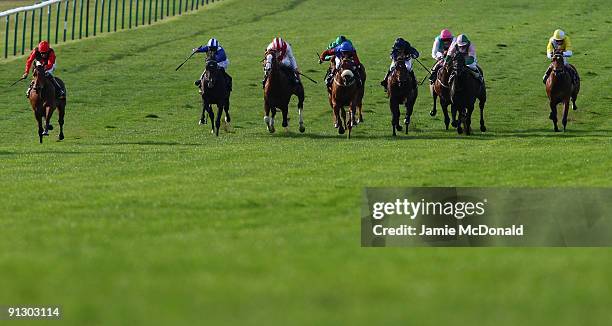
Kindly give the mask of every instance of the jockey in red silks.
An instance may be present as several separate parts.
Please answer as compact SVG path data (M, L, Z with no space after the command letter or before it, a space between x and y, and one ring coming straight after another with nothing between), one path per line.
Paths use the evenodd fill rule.
M289 70L293 76L289 76L290 82L295 85L302 83L299 76L299 68L296 60L293 54L293 51L290 45L280 37L276 37L267 47L265 57L264 78L262 81L264 88L271 67L272 61L272 55L269 53L273 51L279 54L278 55L277 58L280 62L281 67Z
M34 61L38 62L44 66L46 75L53 83L56 89L58 97L61 98L65 97L65 90L60 85L53 75L56 68L56 56L53 49L49 45L48 41L41 41L37 47L33 49L26 62L25 71L22 77L23 79L27 78L32 65ZM30 88L28 90L26 96L29 97Z

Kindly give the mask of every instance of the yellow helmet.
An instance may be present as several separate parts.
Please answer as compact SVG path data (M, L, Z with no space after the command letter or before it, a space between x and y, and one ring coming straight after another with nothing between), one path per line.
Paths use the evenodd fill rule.
M553 39L558 40L564 40L565 38L565 32L562 30L558 29L556 30L555 30L553 35Z

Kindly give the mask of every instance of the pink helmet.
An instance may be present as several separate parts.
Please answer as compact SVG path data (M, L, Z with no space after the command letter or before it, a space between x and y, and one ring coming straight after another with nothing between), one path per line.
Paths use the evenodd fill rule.
M443 39L452 39L453 37L452 33L447 29L443 29L440 34L440 38Z
M272 49L279 51L284 52L287 50L287 44L282 38L278 37L273 40L273 44Z

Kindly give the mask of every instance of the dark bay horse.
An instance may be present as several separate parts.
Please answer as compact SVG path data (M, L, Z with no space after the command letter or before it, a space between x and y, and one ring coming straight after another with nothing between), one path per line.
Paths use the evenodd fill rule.
M563 102L564 108L562 122L564 132L566 128L569 109L569 101L572 101L573 110L577 110L576 101L580 88L580 81L577 76L575 84L570 69L574 69L573 73L578 74L574 66L566 67L561 50L554 53L552 64L553 69L546 82L546 90L549 100L551 112L549 117L553 122L555 132L559 131L557 124L557 105Z
M430 86L431 93L433 98L433 107L430 112L430 116L434 116L437 114L436 103L438 97L442 108L444 115L444 123L447 131L449 129L449 125L451 122L448 111L448 107L451 103L450 92L450 87L448 84L450 73L450 65L445 64L437 70L437 74L435 82ZM456 127L457 124L455 115L453 118L453 127Z
M58 122L60 126L59 141L64 139L63 127L66 103L66 98L59 99L53 82L46 75L44 66L41 62L36 62L31 88L28 94L28 97L38 125L39 142L43 143L43 136L47 136L52 128L50 121L53 113L56 108L58 109ZM64 88L64 83L58 78L56 78L60 86ZM45 125L43 128L43 118L45 121Z
M283 118L282 125L287 133L289 127L288 120L288 108L292 95L296 95L298 98L299 129L302 134L305 130L303 118L304 89L301 83L296 84L289 79L294 77L289 75L294 73L282 67L281 66L277 51L267 51L264 63L266 71L268 71L268 76L264 85L264 108L265 114L264 119L267 129L270 133L275 133L274 120L277 110L281 110Z
M454 117L457 112L459 115L459 122L457 125L457 133L462 134L464 128L467 135L471 135L471 117L473 112L476 99L479 99L480 115L480 131L486 132L484 117L484 108L486 100L486 91L485 87L473 74L465 64L465 58L462 53L457 52L452 59L452 68L454 77L449 81L450 86L451 110Z
M411 117L418 94L418 90L413 79L410 74L406 66L404 57L398 57L395 66L394 70L388 80L388 84L387 88L388 92L390 109L392 117L391 121L393 136L396 136L396 131L402 131L402 128L399 122L400 112L399 104L404 104L406 108L406 113L404 121L407 135Z
M346 129L348 129L348 137L350 140L352 128L356 121L355 117L357 108L363 97L362 86L357 79L353 70L357 68L353 61L347 58L343 58L341 64L340 69L336 69L330 91L330 104L333 110L334 127L338 129L338 134L344 134ZM350 107L348 113L345 108L346 106Z
M225 119L226 127L229 128L231 120L229 112L230 106L230 91L222 68L219 68L217 63L214 59L210 58L206 60L206 67L200 82L200 91L202 98L203 106L202 115L200 120L200 124L206 124L206 112L209 115L212 129L210 133L215 133L218 137L221 120L221 116L225 111ZM215 119L215 115L212 109L213 104L217 104L217 110L216 121Z

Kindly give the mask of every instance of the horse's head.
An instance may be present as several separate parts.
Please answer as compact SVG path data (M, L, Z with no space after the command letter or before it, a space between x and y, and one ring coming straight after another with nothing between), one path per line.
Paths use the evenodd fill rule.
M351 58L347 57L343 57L340 64L339 74L340 76L340 84L344 86L348 86L352 85L355 81L355 74L353 71L354 67L355 69L355 64L353 60Z
M405 63L406 57L404 56L398 56L396 60L394 73L393 75L396 80L401 83L401 82L405 82L408 80L409 74L408 70L406 66L406 61Z
M204 76L204 85L208 88L214 88L216 82L218 69L218 65L216 61L212 59L210 59L206 61L206 66Z
M40 92L43 88L45 83L46 73L44 65L41 62L37 61L35 63L35 68L33 73L33 77L34 83L33 88L36 92Z
M465 64L465 58L463 54L458 51L456 52L455 52L452 58L452 69L455 73L458 76L462 74L465 69L466 65Z
M564 73L565 67L565 61L563 55L563 51L558 50L554 52L552 60L553 69L556 75L560 75Z

